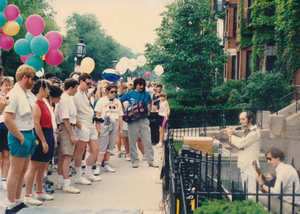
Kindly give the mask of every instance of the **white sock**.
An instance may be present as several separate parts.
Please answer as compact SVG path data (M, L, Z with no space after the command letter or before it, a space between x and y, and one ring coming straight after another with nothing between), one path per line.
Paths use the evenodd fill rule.
M58 182L59 184L63 184L64 182L63 175L58 175Z
M63 181L64 185L64 187L66 187L70 186L71 182L70 183L70 179L64 179L64 183Z
M15 201L14 203L9 203L7 209L8 207L8 211L9 210L13 209L16 205Z
M102 163L98 162L96 162L96 166L100 168L101 168Z
M85 173L87 176L91 175L92 166L87 166L86 164L86 169Z
M81 177L82 174L81 167L75 167L76 175L76 177Z
M20 204L21 203L21 199L15 199L14 201L16 205L16 206Z

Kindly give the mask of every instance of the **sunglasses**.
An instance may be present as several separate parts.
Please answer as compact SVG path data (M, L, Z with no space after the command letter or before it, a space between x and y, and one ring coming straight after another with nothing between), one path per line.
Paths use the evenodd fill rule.
M111 94L116 93L118 92L116 91L110 91Z
M267 161L271 161L273 159L271 157L267 157L266 159Z
M89 86L93 83L90 82L84 82Z

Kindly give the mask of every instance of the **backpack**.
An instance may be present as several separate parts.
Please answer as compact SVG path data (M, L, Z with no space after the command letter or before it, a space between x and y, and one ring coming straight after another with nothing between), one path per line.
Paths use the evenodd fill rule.
M141 118L144 118L148 116L148 107L146 103L144 102L146 94L144 91L144 97L143 101L138 101L127 107L128 108L124 111L123 120L126 122L130 122L135 121ZM140 98L142 95L141 93ZM141 98L137 99L140 100L140 99Z

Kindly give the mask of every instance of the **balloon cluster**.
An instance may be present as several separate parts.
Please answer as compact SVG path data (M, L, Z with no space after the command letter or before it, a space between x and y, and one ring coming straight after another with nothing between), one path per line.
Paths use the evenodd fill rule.
M14 40L13 40L12 36L14 36L18 33L23 22L22 16L20 14L19 8L15 5L11 4L7 6L7 0L0 0L0 47L5 50L8 50L12 48L14 44Z
M19 55L22 62L33 67L37 71L41 70L43 66L43 60L45 60L49 65L54 66L58 65L62 62L63 58L62 52L58 49L62 44L63 39L59 32L55 31L49 31L45 36L41 35L44 30L45 24L43 19L38 15L30 15L27 19L25 24L26 24L27 33L24 38L17 40L14 46L15 52Z
M116 69L121 75L125 73L127 70L128 69L132 72L136 70L138 66L141 67L145 65L147 61L146 57L143 55L141 55L137 57L137 59L132 58L130 59L126 58L128 57L122 57L119 62L116 66Z

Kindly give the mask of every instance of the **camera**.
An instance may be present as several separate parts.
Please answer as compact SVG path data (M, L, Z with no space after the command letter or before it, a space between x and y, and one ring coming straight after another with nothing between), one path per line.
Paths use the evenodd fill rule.
M101 123L105 121L101 118L99 118L94 115L93 118L93 124L96 120L96 122L100 122Z

